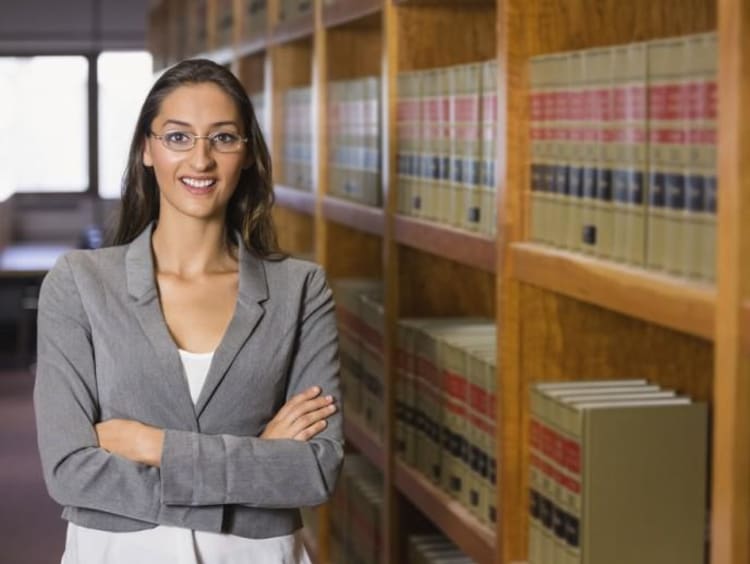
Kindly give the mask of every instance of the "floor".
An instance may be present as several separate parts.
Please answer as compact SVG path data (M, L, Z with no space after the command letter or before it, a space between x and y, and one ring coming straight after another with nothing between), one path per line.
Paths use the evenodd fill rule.
M32 401L33 376L27 372L0 372L0 544L2 552L0 562L10 564L55 564L59 562L64 542L65 524L60 518L61 509L48 497L43 481L38 455Z

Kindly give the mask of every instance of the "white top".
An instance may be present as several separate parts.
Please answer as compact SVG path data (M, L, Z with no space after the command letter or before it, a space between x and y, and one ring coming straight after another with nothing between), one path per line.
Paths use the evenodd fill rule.
M68 523L65 549L61 564L257 564L311 564L302 541L301 529L289 535L264 539L250 539L232 535L164 526L133 532L111 532L92 529ZM203 387L214 353L195 353L179 350L191 396L195 403Z

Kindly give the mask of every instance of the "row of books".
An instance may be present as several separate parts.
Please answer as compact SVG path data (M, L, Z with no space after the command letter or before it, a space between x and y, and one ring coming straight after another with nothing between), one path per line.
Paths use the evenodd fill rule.
M363 79L329 82L328 88L329 178L329 194L353 200L370 206L382 206L380 182L381 178L380 121L380 77L368 77Z
M340 477L330 503L331 529L330 560L331 564L381 564L382 534L383 482L381 473L360 454L346 454Z
M312 91L310 87L304 87L286 90L283 95L284 117L283 140L283 183L289 186L308 191L312 191L314 186L313 173L313 145L312 122Z
M662 564L666 563L699 564L704 563L706 519L707 406L641 380L536 383L530 390L530 499L529 564L594 564L602 562L609 564Z
M400 213L492 235L496 232L497 60L486 62L402 73L398 75L397 126L397 175Z
M249 41L265 37L268 29L268 0L245 0L245 9L244 36Z
M710 33L541 56L531 59L531 196L532 204L531 239L566 249L691 278L713 280L715 269L716 209L716 110L717 34Z
M319 529L319 512L317 507L302 507L300 509L303 525L307 532L310 539L318 539Z
M417 318L399 320L397 331L396 440L396 454L464 506L482 522L492 525L496 520L496 493L497 468L495 448L496 418L495 413L497 336L495 323L485 318Z
M464 554L450 539L439 533L429 533L425 534L410 535L408 539L408 552L410 564L474 564L475 561Z
M344 412L347 418L355 419L382 441L384 436L384 407L383 403L384 379L384 361L383 336L384 328L383 287L381 281L369 279L339 279L332 282L339 332L340 371Z

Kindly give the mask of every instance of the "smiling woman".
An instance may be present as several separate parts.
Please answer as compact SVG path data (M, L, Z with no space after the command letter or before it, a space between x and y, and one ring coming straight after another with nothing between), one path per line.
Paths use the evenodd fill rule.
M225 68L205 60L190 60L167 70L151 89L138 118L130 152L116 246L94 251L75 251L64 256L46 278L40 295L38 360L35 401L40 450L48 489L69 521L64 564L153 562L296 563L308 561L301 540L299 507L321 504L332 494L344 454L339 397L337 338L331 292L320 267L284 256L278 251L270 212L273 201L270 159L250 102L238 80Z

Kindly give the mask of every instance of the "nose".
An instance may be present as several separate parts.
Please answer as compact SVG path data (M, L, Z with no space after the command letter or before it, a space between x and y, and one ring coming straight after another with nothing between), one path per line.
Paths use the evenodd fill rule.
M196 143L191 152L191 163L194 169L201 171L210 169L215 163L213 157L211 140L205 137L196 138Z

